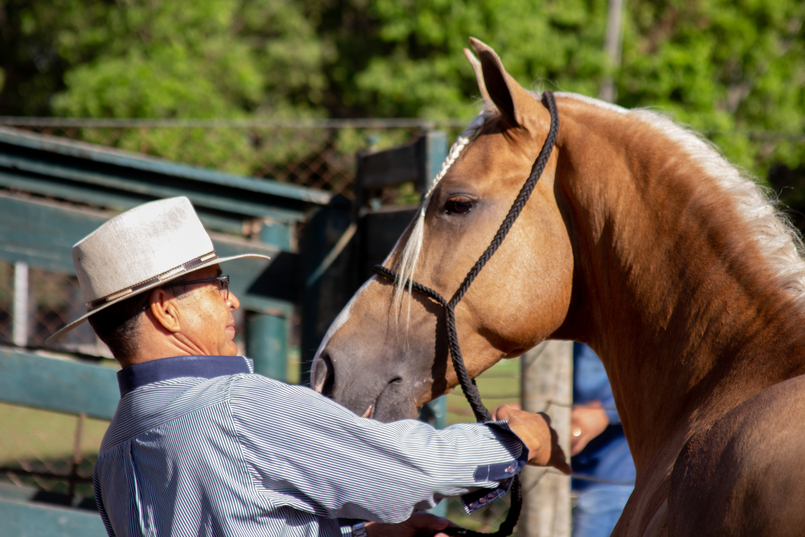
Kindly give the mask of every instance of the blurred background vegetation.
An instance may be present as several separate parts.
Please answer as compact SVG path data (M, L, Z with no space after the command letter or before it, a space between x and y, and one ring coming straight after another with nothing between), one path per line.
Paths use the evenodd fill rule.
M615 66L604 52L608 0L294 0L197 0L193 2L114 0L0 0L0 115L99 118L204 118L233 120L271 118L470 118L476 113L478 94L472 71L461 53L469 35L480 38L498 51L510 73L528 87L572 91L596 97L604 79L613 76L619 104L628 107L647 106L664 111L706 135L734 162L770 184L783 200L805 213L805 110L805 1L793 0L626 0L623 16L622 62ZM254 140L226 128L191 137L166 129L130 130L114 140L114 145L238 173L258 174L246 164ZM84 130L83 138L103 142L97 131ZM294 153L293 141L274 151Z

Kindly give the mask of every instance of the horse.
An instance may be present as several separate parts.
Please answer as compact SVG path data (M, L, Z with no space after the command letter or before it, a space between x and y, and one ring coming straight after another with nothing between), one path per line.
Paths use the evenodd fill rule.
M548 338L589 343L604 363L637 471L635 488L613 536L805 535L805 441L805 269L798 237L766 194L701 136L655 111L623 108L580 95L557 92L558 138L539 182L502 245L479 274L455 310L455 322L469 375L474 377L502 359L518 356ZM410 288L413 280L450 298L491 240L525 180L548 132L549 114L535 93L526 90L507 73L495 50L471 38L474 55L467 50L486 107L455 144L420 210L382 266L398 271L397 283L376 275L366 282L334 321L314 358L311 386L359 414L385 421L414 417L417 407L453 389L458 382L448 354L442 305Z

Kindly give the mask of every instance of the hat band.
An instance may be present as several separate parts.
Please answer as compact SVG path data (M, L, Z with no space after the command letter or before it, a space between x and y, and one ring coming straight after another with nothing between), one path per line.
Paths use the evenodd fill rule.
M181 273L185 273L212 259L217 258L217 254L214 249L212 252L202 255L154 277L127 288L110 294L102 298L86 303L87 311L91 311L110 302L126 296L131 295L148 286L175 277Z

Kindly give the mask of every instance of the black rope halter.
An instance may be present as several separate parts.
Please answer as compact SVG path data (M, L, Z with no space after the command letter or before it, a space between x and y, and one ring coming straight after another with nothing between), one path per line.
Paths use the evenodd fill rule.
M548 108L551 117L549 133L526 181L491 243L470 270L459 288L448 302L437 292L412 280L404 283L410 284L412 289L440 303L445 311L449 349L453 365L460 384L478 422L483 423L493 421L493 417L483 404L476 384L470 377L465 366L458 341L455 319L455 308L487 262L500 246L528 200L543 172L555 144L558 133L558 116L555 100L552 92L546 90L542 95L543 104ZM511 507L506 519L495 534L485 534L462 528L448 528L442 531L451 535L466 536L482 536L490 535L501 537L511 535L518 520L522 505L521 486L519 476L515 476L511 486ZM399 273L379 265L374 267L374 272L395 282L399 277Z

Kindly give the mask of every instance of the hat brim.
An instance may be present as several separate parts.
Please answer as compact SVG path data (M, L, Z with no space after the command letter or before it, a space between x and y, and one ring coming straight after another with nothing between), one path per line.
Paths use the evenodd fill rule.
M259 254L240 254L242 255L220 258L214 258L207 261L196 266L191 270L184 272L180 272L170 277L141 288L134 292L110 301L96 308L68 324L47 338L46 343L54 341L75 328L84 322L91 316L96 314L110 306L141 294L152 289L165 285L168 282L188 274L210 266L238 259L251 259L270 260L270 257Z

